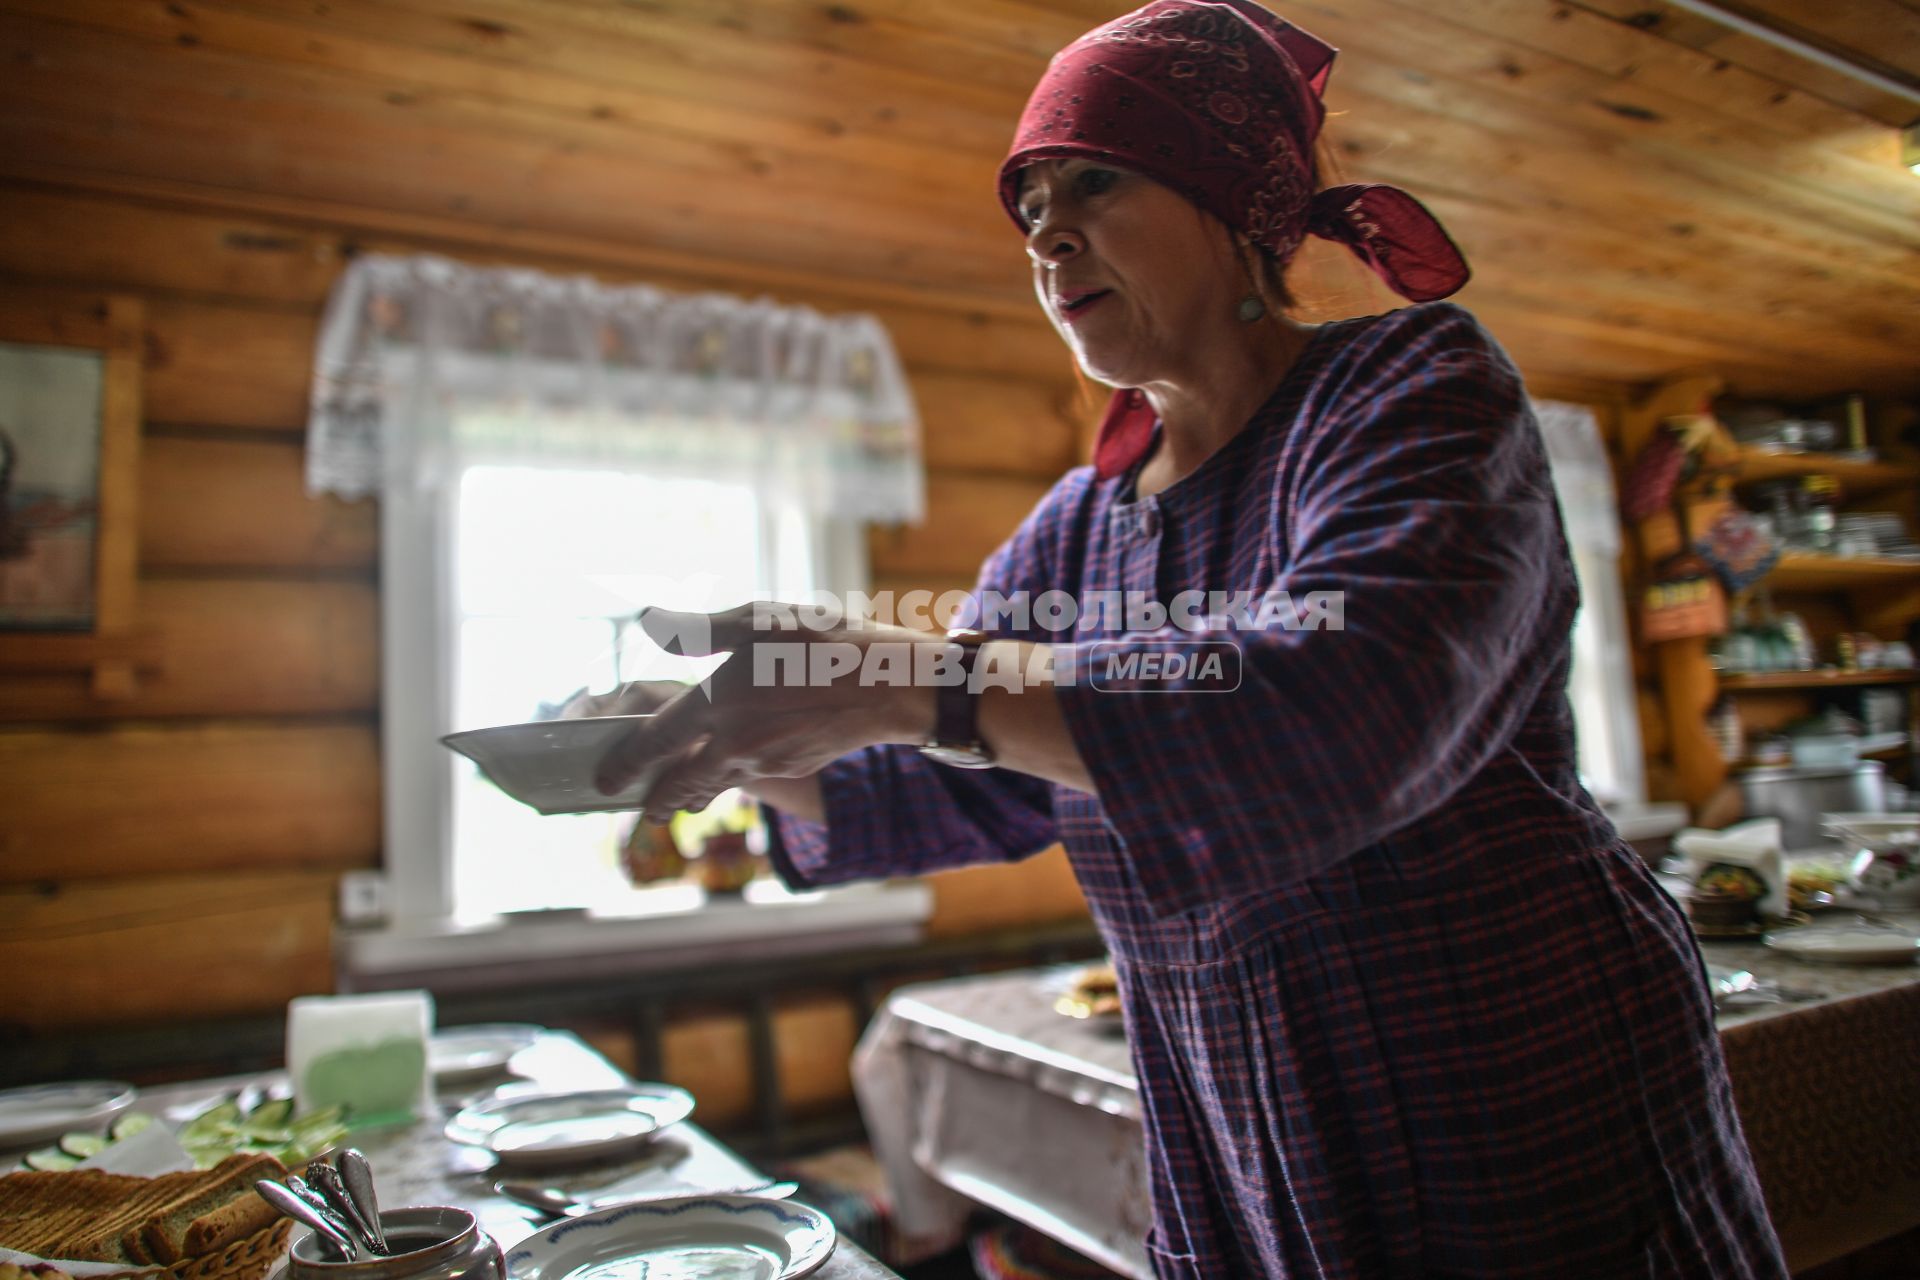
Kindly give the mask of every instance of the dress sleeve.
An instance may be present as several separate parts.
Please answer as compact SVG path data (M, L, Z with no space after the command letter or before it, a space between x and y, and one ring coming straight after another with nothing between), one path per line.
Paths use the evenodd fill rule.
M1154 914L1167 917L1240 893L1284 886L1317 872L1440 806L1512 740L1567 641L1578 600L1544 452L1517 370L1468 312L1442 303L1426 329L1365 354L1346 385L1304 429L1296 460L1275 482L1270 523L1284 534L1264 594L1231 614L1201 616L1200 627L1125 634L1116 641L1056 646L1055 669L1064 716ZM1095 686L1112 657L1198 641L1240 658L1238 689L1161 679L1149 689Z
M1005 769L969 770L935 763L910 746L887 745L867 748L836 760L819 773L827 820L822 824L768 808L769 858L776 872L789 887L806 888L861 879L916 875L969 865L1027 858L1057 843L1050 782ZM985 594L1044 591L1047 575L1045 548L1057 509L1082 487L1083 476L1067 476L983 566L973 593L975 615Z

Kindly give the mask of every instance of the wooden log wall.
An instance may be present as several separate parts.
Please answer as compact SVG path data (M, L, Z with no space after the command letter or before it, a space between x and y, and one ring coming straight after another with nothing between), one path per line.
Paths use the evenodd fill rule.
M0 686L0 910L11 923L0 941L0 1022L17 1030L100 1028L279 1010L290 996L331 989L334 901L340 873L381 864L377 532L375 505L305 494L303 435L315 327L328 287L353 251L432 252L688 288L724 288L736 282L663 271L618 258L499 251L451 226L437 236L398 236L374 227L146 201L45 184L0 184L9 230L0 241L0 292L104 289L141 298L147 315L137 625L156 634L164 663L128 701L98 701L81 675L10 675ZM939 590L968 585L979 562L1083 450L1089 411L1058 340L1034 317L887 304L817 290L791 299L830 309L876 309L896 337L923 409L932 515L925 527L875 530L870 549L878 587ZM1057 851L1033 863L937 876L934 931L946 935L1075 915L1085 909ZM701 1014L669 1029L667 1075L702 1084L704 1109L722 1119L752 1099L742 1020ZM844 1099L852 1010L830 1000L780 1012L782 1074L790 1099Z

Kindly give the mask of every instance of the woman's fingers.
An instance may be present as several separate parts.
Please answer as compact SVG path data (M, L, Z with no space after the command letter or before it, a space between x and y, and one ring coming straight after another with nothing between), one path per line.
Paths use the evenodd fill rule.
M639 723L619 739L603 758L596 772L594 786L604 795L614 795L624 789L653 762L682 750L709 731L710 704L705 694L697 688L688 688L662 706L647 720Z
M656 607L646 609L637 617L643 632L666 652L678 655L701 656L741 649L769 633L810 629L796 606L768 601L755 601L714 613L683 612Z
M684 755L657 780L643 804L646 820L665 823L678 810L697 812L705 808L719 793L751 781L752 774L732 759L728 749L710 739L705 745Z

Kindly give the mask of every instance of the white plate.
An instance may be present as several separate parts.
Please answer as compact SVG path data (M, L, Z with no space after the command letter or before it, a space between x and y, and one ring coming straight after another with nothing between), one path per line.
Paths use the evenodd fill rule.
M532 1235L508 1253L506 1264L511 1280L795 1280L818 1269L832 1253L837 1239L834 1227L819 1211L804 1205L745 1196L706 1195L613 1208L553 1224Z
M445 1135L454 1141L486 1148L503 1162L526 1167L567 1165L603 1159L650 1142L661 1130L688 1117L695 1107L692 1094L665 1084L642 1084L616 1089L514 1096L465 1107L447 1124Z
M435 1081L466 1080L494 1074L504 1070L513 1056L534 1043L545 1028L530 1024L478 1024L437 1031L429 1042L429 1066Z
M1920 838L1920 814L1831 812L1821 814L1822 827L1827 833L1854 849L1912 849Z
M1813 927L1764 935L1763 941L1767 946L1806 961L1835 964L1863 964L1911 963L1920 953L1920 937L1889 929Z
M614 797L601 795L592 785L596 768L613 744L649 715L562 719L461 731L441 737L441 743L473 760L485 775L511 797L546 815L638 809L659 770L650 766Z
M0 1091L0 1148L33 1146L75 1131L97 1129L131 1105L137 1093L133 1086L119 1081L83 1081L29 1086Z

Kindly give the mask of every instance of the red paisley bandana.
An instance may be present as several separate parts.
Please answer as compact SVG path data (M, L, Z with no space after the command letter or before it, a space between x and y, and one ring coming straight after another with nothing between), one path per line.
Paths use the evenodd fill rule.
M1024 232L1016 200L1021 169L1041 159L1081 157L1107 161L1154 178L1242 233L1286 266L1308 233L1344 244L1400 295L1416 302L1446 297L1467 283L1469 267L1439 222L1415 198L1392 186L1355 183L1315 193L1313 146L1325 115L1321 98L1336 50L1249 0L1156 0L1083 36L1057 54L1027 104L998 182L1002 204ZM1150 440L1153 418L1143 396L1116 394L1101 429L1094 461L1102 476L1118 474L1140 458Z

